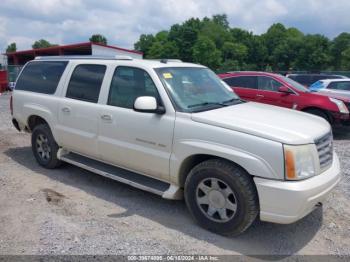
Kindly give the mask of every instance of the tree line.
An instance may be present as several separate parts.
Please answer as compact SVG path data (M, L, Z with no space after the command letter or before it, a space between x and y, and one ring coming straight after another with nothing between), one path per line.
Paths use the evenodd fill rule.
M210 18L206 17L202 19L192 18L180 24L173 24L169 30L161 31L155 34L142 34L139 39L134 45L135 49L143 52L145 58L155 59L164 58L174 58L189 62L193 62L203 64L216 71L253 70L280 71L302 71L345 70L350 70L350 34L345 32L340 34L332 40L320 34L305 34L296 28L292 27L288 28L280 23L273 24L265 33L258 35L243 29L230 27L226 15L215 15Z
M296 28L292 27L288 28L280 23L273 24L265 33L258 35L243 29L230 27L225 14L218 14L210 18L206 17L202 19L192 18L180 24L173 24L169 30L164 30L154 34L142 34L134 45L135 49L144 53L144 58L154 59L167 58L180 59L184 61L203 64L218 72L241 70L286 71L350 71L350 33L343 32L332 40L320 34L305 34ZM56 46L43 38L34 42L32 46L33 49ZM100 34L94 34L88 40L92 42L107 44L107 38ZM6 52L13 52L17 50L16 43L11 43L7 48Z

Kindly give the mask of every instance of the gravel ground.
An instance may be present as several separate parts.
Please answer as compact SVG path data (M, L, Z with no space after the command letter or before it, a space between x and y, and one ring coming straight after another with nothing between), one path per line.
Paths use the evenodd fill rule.
M9 95L1 95L0 100L0 254L120 254L124 255L139 254L149 255L162 254L244 254L250 256L276 254L286 256L293 254L325 254L350 255L350 245L350 130L342 130L335 133L335 149L340 157L343 173L342 179L325 204L300 221L290 225L280 225L258 221L245 233L238 237L224 237L208 232L194 223L182 201L169 201L69 165L57 170L46 170L36 163L31 152L29 135L17 132L11 125L9 110Z

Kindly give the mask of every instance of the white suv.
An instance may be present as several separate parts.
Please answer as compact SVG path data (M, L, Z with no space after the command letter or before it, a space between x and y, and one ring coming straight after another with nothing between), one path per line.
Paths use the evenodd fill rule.
M332 147L332 135L330 125L321 118L292 110L240 100L231 89L205 66L169 60L154 61L146 60L136 60L126 57L107 58L99 57L40 57L26 64L17 81L11 102L14 124L18 130L32 132L32 152L40 165L49 168L56 168L64 161L107 177L162 196L168 199L180 199L184 196L191 214L204 227L220 234L238 234L248 228L259 214L261 220L279 223L291 223L305 216L321 203L340 179L339 161Z

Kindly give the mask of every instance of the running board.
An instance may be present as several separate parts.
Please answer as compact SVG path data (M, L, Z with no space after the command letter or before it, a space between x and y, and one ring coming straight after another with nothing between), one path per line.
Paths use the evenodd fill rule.
M62 151L58 153L59 159L63 161L87 170L92 172L117 181L123 183L127 184L136 188L156 194L169 199L180 199L181 191L178 187L165 182L136 173L117 167L74 153L70 152L71 153L62 154Z

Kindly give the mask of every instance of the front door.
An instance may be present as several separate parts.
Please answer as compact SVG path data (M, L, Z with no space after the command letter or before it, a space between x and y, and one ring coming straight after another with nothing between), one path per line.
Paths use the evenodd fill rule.
M138 68L122 66L118 66L115 70L112 78L107 103L99 110L100 118L100 129L98 139L98 148L102 159L107 162L133 171L154 176L165 180L169 180L169 164L172 147L172 142L175 119L174 114L166 113L161 115L153 113L144 113L133 111L133 105L137 97L144 96L151 96L156 97L158 103L162 103L155 85L149 74L142 69Z
M289 93L279 92L279 88L283 86L283 84L274 79L270 77L264 76L258 76L258 96L257 94L258 99L257 102L259 102L277 106L289 108L293 108L294 102L294 97L297 96L293 93Z

